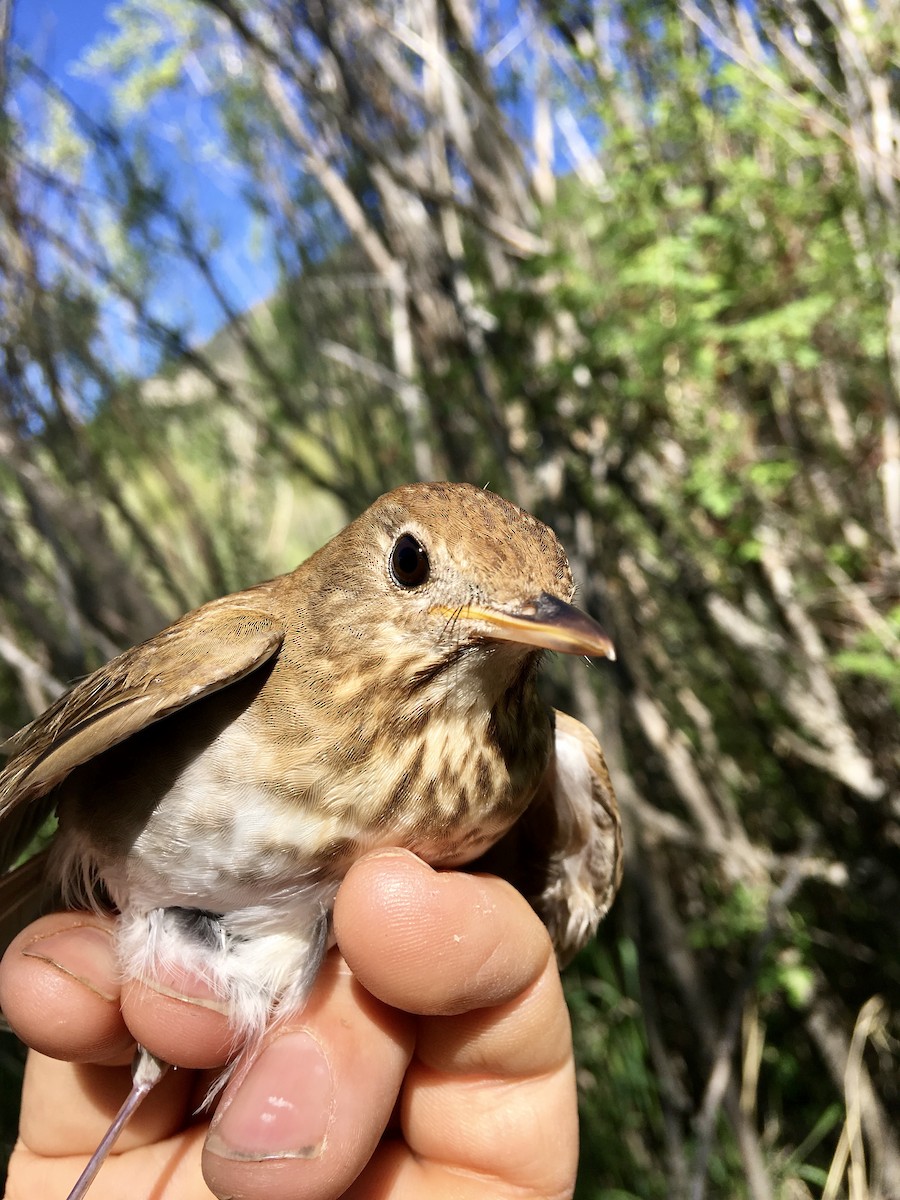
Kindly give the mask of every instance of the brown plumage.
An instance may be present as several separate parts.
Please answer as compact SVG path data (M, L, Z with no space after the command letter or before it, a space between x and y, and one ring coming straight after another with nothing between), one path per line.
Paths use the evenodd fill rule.
M572 718L546 710L535 687L540 650L612 656L611 643L600 627L569 604L574 589L566 556L551 530L507 501L464 484L414 484L388 493L295 571L198 609L87 677L17 737L14 756L0 775L0 866L10 864L54 806L60 821L50 867L67 901L116 905L123 972L152 977L160 961L202 972L227 1001L239 1039L257 1036L268 1022L303 1005L327 943L329 915L337 885L354 857L375 846L404 845L437 866L461 866L485 852L521 821L519 874L565 959L591 935L620 882L620 834L614 796L596 739Z

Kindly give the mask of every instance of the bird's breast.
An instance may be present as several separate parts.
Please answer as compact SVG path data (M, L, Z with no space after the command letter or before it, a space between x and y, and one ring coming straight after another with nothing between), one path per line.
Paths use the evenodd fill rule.
M264 713L252 709L182 751L156 741L167 736L166 728L141 735L148 744L114 752L99 768L73 783L61 806L62 871L75 878L94 873L104 880L116 903L151 902L225 911L264 901L268 896L342 877L353 860L372 848L401 845L440 866L457 866L474 859L502 836L529 803L549 757L549 725L544 714L506 739L493 711L419 713L384 726L357 709L352 719L318 728L306 723L302 736L271 738Z

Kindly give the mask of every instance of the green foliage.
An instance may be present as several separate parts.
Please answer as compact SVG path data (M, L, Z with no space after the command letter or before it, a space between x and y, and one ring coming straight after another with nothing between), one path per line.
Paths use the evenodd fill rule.
M642 1200L667 1197L668 1191L664 1174L650 1166L648 1136L660 1145L662 1141L662 1120L659 1091L641 1018L637 952L634 943L626 938L613 947L595 946L584 952L566 977L566 994L572 1014L576 1052L582 1066L578 1078L583 1131L581 1184L577 1193L579 1200L609 1200L615 1196L632 1195L631 1189L640 1178ZM620 1148L614 1156L609 1153L611 1145Z
M849 646L835 655L833 663L836 670L849 676L858 676L876 681L885 687L895 708L900 712L900 606L895 606L885 615L883 628L861 631Z
M605 44L592 44L595 13L567 0L543 8L555 65L548 102L581 126L593 166L556 179L557 199L540 214L514 197L498 130L522 121L536 62L509 66L470 50L459 28L444 43L443 91L464 80L452 121L425 107L424 62L406 25L391 27L390 5L358 36L368 6L331 5L327 45L310 6L266 5L256 32L277 31L294 117L356 206L352 221L261 83L260 61L220 9L168 0L126 0L111 10L116 32L85 57L84 72L112 86L117 137L98 145L56 100L33 147L61 187L35 215L70 210L69 186L91 181L69 253L35 235L39 269L1 298L12 321L6 360L22 367L11 458L0 463L1 614L40 663L68 679L179 609L291 564L379 490L416 474L425 442L436 472L486 482L537 507L574 551L584 603L608 618L620 653L619 692L602 685L616 777L629 804L632 868L625 898L569 976L583 1122L581 1200L680 1196L698 1151L697 1124L718 1036L743 986L742 1027L728 1061L776 1195L792 1200L824 1187L844 1116L844 1080L828 1076L808 1016L824 993L848 1037L855 1013L877 989L898 1012L896 840L896 719L900 701L896 556L880 475L885 416L898 402L886 345L899 231L889 194L849 145L872 115L851 109L848 79L863 97L890 88L899 34L874 5L839 33L826 24L802 41L803 7L750 7L739 64L728 60L730 28L700 33L679 5L628 3L602 9ZM221 236L160 167L148 127L175 97L187 114L196 71L209 82L198 138L176 131L180 153L239 174L258 237L283 268L278 294L249 315L230 310L220 268ZM708 1196L749 1195L733 1110L722 1104L705 1175ZM221 306L222 332L198 349L181 333L197 288ZM867 1060L885 1106L898 1105L895 1015L882 1045ZM364 247L360 229L392 256L410 294L402 307ZM27 716L16 675L0 672L0 709L8 726ZM185 313L160 315L157 290L177 271ZM137 373L117 346L124 311L145 357ZM800 858L810 871L784 912L772 900ZM477 5L482 47L499 46L508 31ZM666 882L667 922L647 897L646 879ZM697 993L713 1016L708 1030L693 1020ZM453 202L441 200L440 166L447 167ZM521 167L531 150L522 137L510 157Z
M192 54L192 46L209 34L202 6L180 3L176 0L155 0L152 5L134 3L130 0L109 5L106 16L115 27L115 32L98 40L82 57L77 71L85 77L111 76L115 81L111 91L122 119L129 120L143 114L160 93L170 91L181 83L186 59Z
M691 942L697 948L722 949L747 941L753 934L759 934L765 925L767 896L763 889L750 887L739 882L707 910L708 914L690 927ZM707 880L707 886L712 886L712 880Z

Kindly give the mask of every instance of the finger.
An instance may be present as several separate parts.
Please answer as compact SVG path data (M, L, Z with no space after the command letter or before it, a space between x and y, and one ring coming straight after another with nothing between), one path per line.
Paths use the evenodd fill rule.
M553 955L549 935L521 895L507 883L495 877L436 871L407 851L393 850L368 855L352 866L337 895L334 917L335 936L345 959L368 990L390 1005L425 1015L447 1015L501 1005L519 995L541 975Z
M500 879L435 872L412 855L391 852L362 859L351 869L338 895L335 917L336 938L349 963L368 988L394 1005L436 1016L420 1021L415 1058L408 1071L401 1108L402 1128L409 1150L383 1146L351 1195L403 1197L458 1195L460 1170L473 1181L472 1196L489 1185L494 1194L566 1195L573 1188L577 1159L577 1117L570 1030L561 987L547 934L523 898ZM369 914L368 936L361 936L361 913Z
M202 980L169 972L152 984L134 980L120 981L113 936L116 919L89 913L49 914L21 932L10 946L0 966L0 1007L17 1035L31 1047L48 1056L77 1062L130 1063L136 1040L167 1062L183 1067L216 1067L224 1064L233 1050L233 1038L221 1003Z
M37 1053L29 1054L22 1100L18 1162L45 1157L54 1161L91 1154L132 1086L130 1064L135 1049L134 1036L122 1017L117 964L113 941L114 919L93 914L68 912L48 915L27 928L11 944L0 966L0 1003L12 1027ZM117 1153L138 1146L149 1146L176 1133L195 1106L193 1073L169 1072L127 1125L117 1144ZM190 1058L189 1030L179 1043L174 1033L165 1039L170 1061ZM61 1167L71 1187L84 1161L74 1171ZM165 1012L159 1012L156 1020L177 1028Z
M407 1076L401 1111L402 1129L411 1154L406 1166L410 1195L431 1194L448 1163L479 1178L500 1181L514 1194L567 1195L574 1185L578 1152L578 1127L575 1076L568 1019L556 965L549 961L538 979L514 999L495 1009L423 1021L415 1057Z
M95 1149L130 1088L132 1075L129 1067L103 1067L59 1061L31 1051L27 1060L23 1091L19 1133L21 1146L30 1154L48 1160L82 1158L76 1169L68 1173L70 1188L84 1164L84 1159ZM116 1143L116 1154L137 1147L151 1145L170 1137L181 1129L192 1110L194 1097L194 1078L192 1073L170 1071L149 1094Z
M134 1043L119 1010L120 991L113 938L114 920L93 914L72 912L47 915L23 930L10 945L0 965L0 1007L15 1032L28 1045L51 1057L94 1062L129 1061Z
M278 1200L302 1196L307 1200L341 1196L368 1161L392 1113L413 1046L413 1024L406 1015L391 1010L368 994L351 975L340 957L334 952L328 956L306 1012L272 1036L249 1068L228 1087L212 1127L204 1159L206 1180L217 1194Z
M236 1047L233 1028L229 1024L226 1004L202 978L158 964L154 981L129 979L123 983L121 1003L124 1020L137 1041L165 1062L188 1068L215 1068L224 1066L234 1055Z
M106 1161L90 1189L90 1200L121 1200L126 1197L136 1200L214 1200L202 1177L200 1159L205 1128L195 1126L173 1136L124 1153L117 1151ZM5 1200L34 1200L37 1196L49 1200L66 1196L86 1164L86 1155L49 1157L37 1154L20 1138L10 1159Z

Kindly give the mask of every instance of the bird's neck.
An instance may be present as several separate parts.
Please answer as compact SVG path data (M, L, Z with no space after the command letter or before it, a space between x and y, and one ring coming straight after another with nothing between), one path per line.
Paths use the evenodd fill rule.
M538 656L498 644L494 647L472 649L431 677L422 688L397 688L404 698L400 706L406 728L418 726L425 730L426 758L450 760L484 752L497 768L495 781L503 780L502 787L512 797L530 796L543 772L550 755L551 732L548 711L538 693L536 682Z
M461 646L434 657L427 665L400 664L395 677L395 691L405 697L405 705L413 712L424 709L456 715L464 719L489 718L496 712L513 713L527 721L539 705L536 686L537 652L522 653L521 648L497 642L492 645Z
M315 776L313 791L341 838L358 846L403 845L437 865L454 866L474 859L505 832L529 803L550 758L552 734L548 712L538 698L534 680L537 656L508 646L453 648L428 654L404 641L385 646L374 637L362 642L351 668L323 638L314 654L298 654L288 640L256 708L263 725L283 722L286 707L296 728L307 732L293 747L294 762L282 772L296 792L288 803L302 811L311 793L308 781ZM338 876L347 863L338 855L330 868Z

